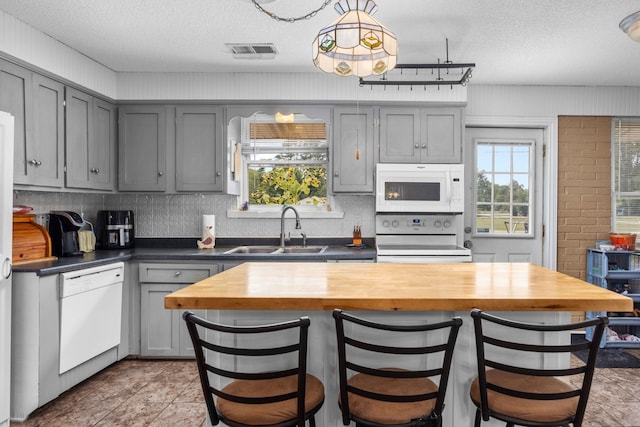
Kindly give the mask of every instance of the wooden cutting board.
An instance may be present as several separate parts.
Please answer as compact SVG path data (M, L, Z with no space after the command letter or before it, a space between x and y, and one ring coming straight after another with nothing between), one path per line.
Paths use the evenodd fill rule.
M29 262L48 260L58 258L52 256L51 239L46 229L42 226L34 221L35 214L13 214L13 233L12 262L14 265Z

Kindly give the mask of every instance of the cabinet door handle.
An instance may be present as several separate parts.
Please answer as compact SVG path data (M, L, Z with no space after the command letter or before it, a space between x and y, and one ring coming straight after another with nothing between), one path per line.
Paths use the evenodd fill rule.
M97 174L101 171L100 170L99 168L92 168L91 171L92 173Z
M28 164L35 166L37 165L37 160L33 159L29 161Z

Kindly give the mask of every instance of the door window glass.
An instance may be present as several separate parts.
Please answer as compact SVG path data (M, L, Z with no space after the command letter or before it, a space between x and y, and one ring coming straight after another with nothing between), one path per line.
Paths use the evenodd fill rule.
M484 236L497 235L501 237L510 236L521 236L531 235L532 231L530 214L533 210L533 193L532 189L533 177L534 146L533 142L514 142L476 141L475 188L475 234Z

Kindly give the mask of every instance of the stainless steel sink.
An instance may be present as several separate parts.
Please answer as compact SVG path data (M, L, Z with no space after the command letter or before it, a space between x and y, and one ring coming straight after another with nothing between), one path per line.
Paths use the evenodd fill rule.
M327 246L288 246L283 248L279 246L240 246L224 252L224 254L271 254L275 255L280 254L319 254L323 252L327 249Z
M323 252L327 249L327 246L309 246L305 247L299 246L291 246L289 247L280 248L274 253L291 254L319 254Z
M234 248L223 253L225 254L266 254L273 253L281 248L278 246L241 246Z

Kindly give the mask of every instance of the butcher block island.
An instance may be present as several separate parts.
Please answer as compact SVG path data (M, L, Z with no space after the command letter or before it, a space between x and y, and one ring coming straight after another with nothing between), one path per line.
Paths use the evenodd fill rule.
M250 263L240 265L165 296L166 309L192 310L214 322L238 325L272 323L302 316L310 316L308 370L323 381L326 397L324 405L316 418L319 426L340 427L342 423L337 402L338 390L337 353L334 322L331 313L334 308L340 308L374 320L391 323L436 322L460 316L463 321L454 352L443 417L443 427L472 426L475 409L469 398L469 387L476 374L475 347L473 327L469 312L474 307L515 320L540 323L570 323L572 311L633 311L633 303L630 298L540 266L524 263L380 264L344 263ZM568 357L544 353L539 359L522 361L523 366L531 367L566 368L571 363ZM569 333L557 334L547 332L535 337L531 341L565 344L571 340ZM224 367L231 369L234 361L230 361ZM503 425L490 422L482 426Z
M535 265L524 263L387 264L331 263L246 263L175 292L165 298L165 307L171 309L277 310L331 310L338 308L349 310L458 311L479 308L484 310L517 311L633 311L632 299L590 284L582 280Z

